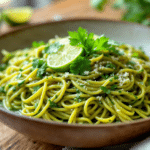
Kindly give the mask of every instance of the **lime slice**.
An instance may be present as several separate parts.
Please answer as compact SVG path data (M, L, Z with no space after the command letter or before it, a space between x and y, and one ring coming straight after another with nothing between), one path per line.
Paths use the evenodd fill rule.
M47 65L52 69L56 71L64 72L68 70L70 65L77 57L81 55L82 51L82 48L77 47L75 46L71 46L68 41L70 41L66 38L62 38L64 39L59 40L59 44L60 43L65 45L59 49L56 53L49 54L47 58Z
M32 15L32 8L28 7L17 7L19 8L15 8L4 10L2 14L4 20L9 24L13 26L23 24L27 22L28 22Z

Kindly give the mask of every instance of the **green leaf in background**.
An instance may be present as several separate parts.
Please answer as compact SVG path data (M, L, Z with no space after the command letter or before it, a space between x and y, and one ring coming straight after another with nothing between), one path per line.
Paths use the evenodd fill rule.
M91 0L91 6L96 9L102 11L104 7L107 2L107 0Z
M150 19L149 21L150 15L150 0L116 0L113 5L113 8L118 9L124 9L124 13L122 17L122 21L123 20L131 22L135 22L140 23L146 25L150 25ZM100 11L103 10L104 6L106 3L107 2L104 0L91 0L91 6L96 9ZM110 2L111 1L106 1L108 2Z

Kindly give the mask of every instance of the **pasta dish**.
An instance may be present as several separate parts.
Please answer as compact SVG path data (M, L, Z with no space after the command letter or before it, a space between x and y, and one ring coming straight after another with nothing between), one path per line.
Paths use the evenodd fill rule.
M17 112L23 115L35 118L40 118L51 121L84 124L101 124L130 121L139 119L140 118L147 118L150 114L150 97L149 93L150 89L150 62L148 57L141 48L136 48L127 44L119 44L103 35L99 36L92 33L89 33L84 29L80 27L77 31L72 32L68 32L69 36L61 38L57 36L46 43L42 41L32 43L32 47L9 52L5 50L2 50L3 58L0 67L0 101L4 107L8 110Z

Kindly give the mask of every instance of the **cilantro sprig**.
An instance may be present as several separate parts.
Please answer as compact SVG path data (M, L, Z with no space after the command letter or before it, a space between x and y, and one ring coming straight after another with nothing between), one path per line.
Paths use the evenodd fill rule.
M49 99L50 104L50 108L55 108L56 107L57 109L58 105L54 102L50 100L52 99Z
M70 66L70 71L71 73L83 75L85 71L90 71L91 69L89 57L92 55L99 53L112 53L116 55L122 55L119 51L115 49L116 43L109 40L109 38L108 38L103 35L99 37L96 39L94 39L94 33L88 33L88 31L87 30L82 28L83 27L79 27L77 31L72 31L74 32L69 31L68 33L70 37L69 39L70 41L70 45L75 46L77 46L83 48L83 52L81 56L77 56L79 57L73 61Z
M33 69L34 69L38 68L37 73L37 77L42 78L45 73L46 73L47 63L42 60L38 59L34 59L32 63L32 65Z
M84 57L80 56L70 65L70 72L76 74L84 75L85 70L86 71L90 71L91 69L91 64L90 60Z

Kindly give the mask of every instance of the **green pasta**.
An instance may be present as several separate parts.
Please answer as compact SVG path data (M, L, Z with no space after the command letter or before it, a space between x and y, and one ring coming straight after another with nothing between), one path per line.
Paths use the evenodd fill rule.
M76 44L73 43L73 33L70 32L68 37L62 38L57 37L51 40L47 43L41 42L34 42L34 45L30 48L22 50L17 50L11 53L4 50L2 52L4 56L0 68L0 101L7 110L19 112L20 114L35 118L40 118L51 121L74 123L83 124L101 124L121 122L136 120L142 118L148 118L150 114L150 94L149 96L150 88L150 63L149 58L141 49L137 49L130 45L126 44L109 44L110 40L101 36L86 34L84 43L77 42L80 38L76 38ZM66 41L69 41L71 46L74 46L80 52L79 47L83 48L82 53L77 58L77 59L67 64L64 71L52 68L48 64L48 57L54 55L67 46ZM95 50L95 43L99 49ZM60 44L62 40L65 44ZM86 42L90 43L88 47ZM76 37L80 37L77 34L76 32ZM90 45L93 41L94 45ZM81 30L81 27L78 32Z

